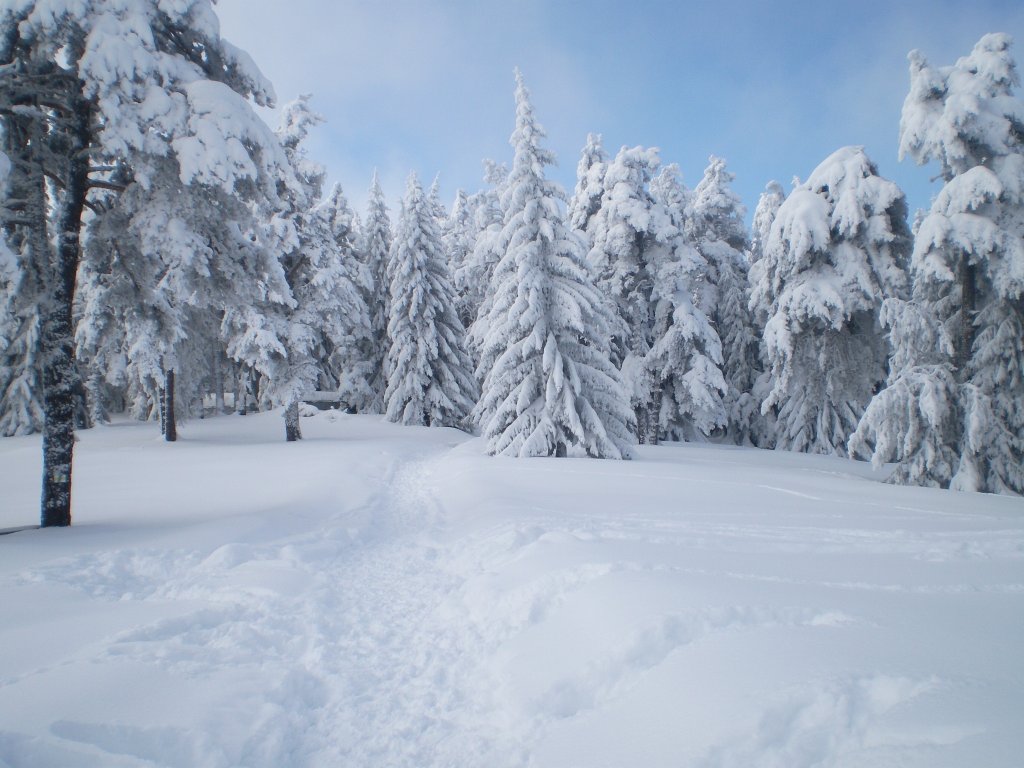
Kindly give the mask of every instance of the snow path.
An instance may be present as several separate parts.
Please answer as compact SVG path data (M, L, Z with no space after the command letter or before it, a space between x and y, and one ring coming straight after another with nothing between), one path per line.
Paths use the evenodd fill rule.
M208 553L201 550L149 548L99 551L24 571L14 579L19 586L60 584L104 603L156 603L167 616L106 637L61 662L0 680L0 691L88 665L90 679L125 678L138 671L153 677L154 689L178 678L179 711L194 705L216 714L198 733L194 725L153 728L62 720L52 723L50 735L30 746L13 733L0 738L0 758L6 750L37 749L65 764L95 764L188 766L408 765L449 764L459 758L475 765L508 758L486 717L468 699L478 694L467 680L466 637L458 625L438 622L435 610L457 583L441 566L429 533L441 523L429 486L431 459L447 447L430 442L408 454L389 458L362 504L334 511L315 530L253 543L228 543Z
M853 766L1017 766L1024 743L1024 500L879 485L866 465L818 457L704 446L643 447L636 462L509 460L480 457L479 442L454 431L401 428L368 418L322 414L302 422L308 439L290 447L280 442L280 419L269 414L186 424L180 445L160 444L149 425L121 425L82 435L76 526L68 531L27 531L0 538L0 649L0 767L199 768L338 766L691 766L695 768ZM14 501L30 495L37 443L0 440L0 482ZM31 522L0 514L3 527Z

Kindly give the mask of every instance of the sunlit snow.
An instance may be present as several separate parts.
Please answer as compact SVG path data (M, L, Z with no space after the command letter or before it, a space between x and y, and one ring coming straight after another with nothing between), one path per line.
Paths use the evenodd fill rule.
M928 766L1019 766L1024 740L1024 499L884 485L868 464L826 457L697 444L639 447L634 461L484 457L482 441L451 429L400 427L373 417L324 412L303 420L304 442L284 444L278 413L189 421L176 445L161 442L156 425L122 422L81 433L76 456L75 527L64 530L31 530L0 537L0 765L97 768L288 766ZM0 440L0 528L34 523L38 490L39 438Z

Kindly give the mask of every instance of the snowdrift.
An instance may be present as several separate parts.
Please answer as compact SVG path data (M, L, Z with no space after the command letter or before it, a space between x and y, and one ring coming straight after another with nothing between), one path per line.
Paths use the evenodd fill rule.
M480 441L453 430L398 427L370 417L324 412L303 420L304 442L285 445L278 414L219 418L185 424L178 444L161 443L155 425L123 423L82 433L76 456L75 525L69 530L33 530L0 537L0 766L172 767L407 766L989 766L1019 766L1024 743L1024 499L884 485L866 464L825 457L690 444L640 448L634 462L485 458ZM0 440L0 529L35 523L40 452L37 438Z

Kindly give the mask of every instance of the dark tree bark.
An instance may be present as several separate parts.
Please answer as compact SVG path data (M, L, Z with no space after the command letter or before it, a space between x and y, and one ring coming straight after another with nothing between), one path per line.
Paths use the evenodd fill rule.
M157 405L159 414L160 430L160 435L166 435L166 427L167 423L166 412L166 391L162 386L159 390L158 404Z
M214 401L214 410L217 415L225 414L224 380L222 362L222 357L220 353L214 353L213 359Z
M172 369L165 372L165 386L163 392L163 398L164 402L163 409L165 424L164 434L166 442L175 442L177 438L175 406L175 373Z
M968 255L963 253L960 261L958 277L961 289L961 306L958 336L955 343L956 361L959 382L964 382L967 377L967 366L971 356L975 332L974 321L976 312L977 294L977 267L970 263Z
M244 416L248 414L249 382L249 372L244 366L239 365L236 389L236 396L235 409L237 414Z
M645 404L635 408L635 412L637 427L638 444L647 444L649 441L649 409Z
M41 522L42 527L71 525L71 488L74 442L75 401L79 386L74 354L72 306L75 293L75 281L79 263L82 220L88 188L90 129L92 114L89 104L80 98L75 98L75 110L69 115L66 139L67 174L58 216L57 246L45 286L40 339L43 380L43 394L45 421L43 439L43 476ZM82 84L76 83L79 93Z
M659 382L653 389L650 404L648 410L648 444L653 445L659 444L660 440L660 410L662 401L663 391Z
M251 411L255 413L260 412L260 392L262 381L262 377L259 371L253 369L249 369L249 382L247 392L252 394L253 399Z
M294 402L285 408L285 416L286 442L293 442L302 439L299 417L299 408L297 402Z

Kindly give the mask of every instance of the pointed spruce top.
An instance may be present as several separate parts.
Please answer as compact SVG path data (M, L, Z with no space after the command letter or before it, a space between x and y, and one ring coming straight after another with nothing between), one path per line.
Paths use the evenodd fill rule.
M417 202L423 197L423 188L418 178L418 174L414 170L409 173L406 184L406 198L407 204Z
M543 176L542 166L555 163L554 155L549 151L542 148L540 142L546 135L541 125L537 122L528 90L525 85L521 72L516 67L515 72L516 87L515 91L516 113L516 127L510 139L514 152L512 176L520 175L525 172L538 176Z

